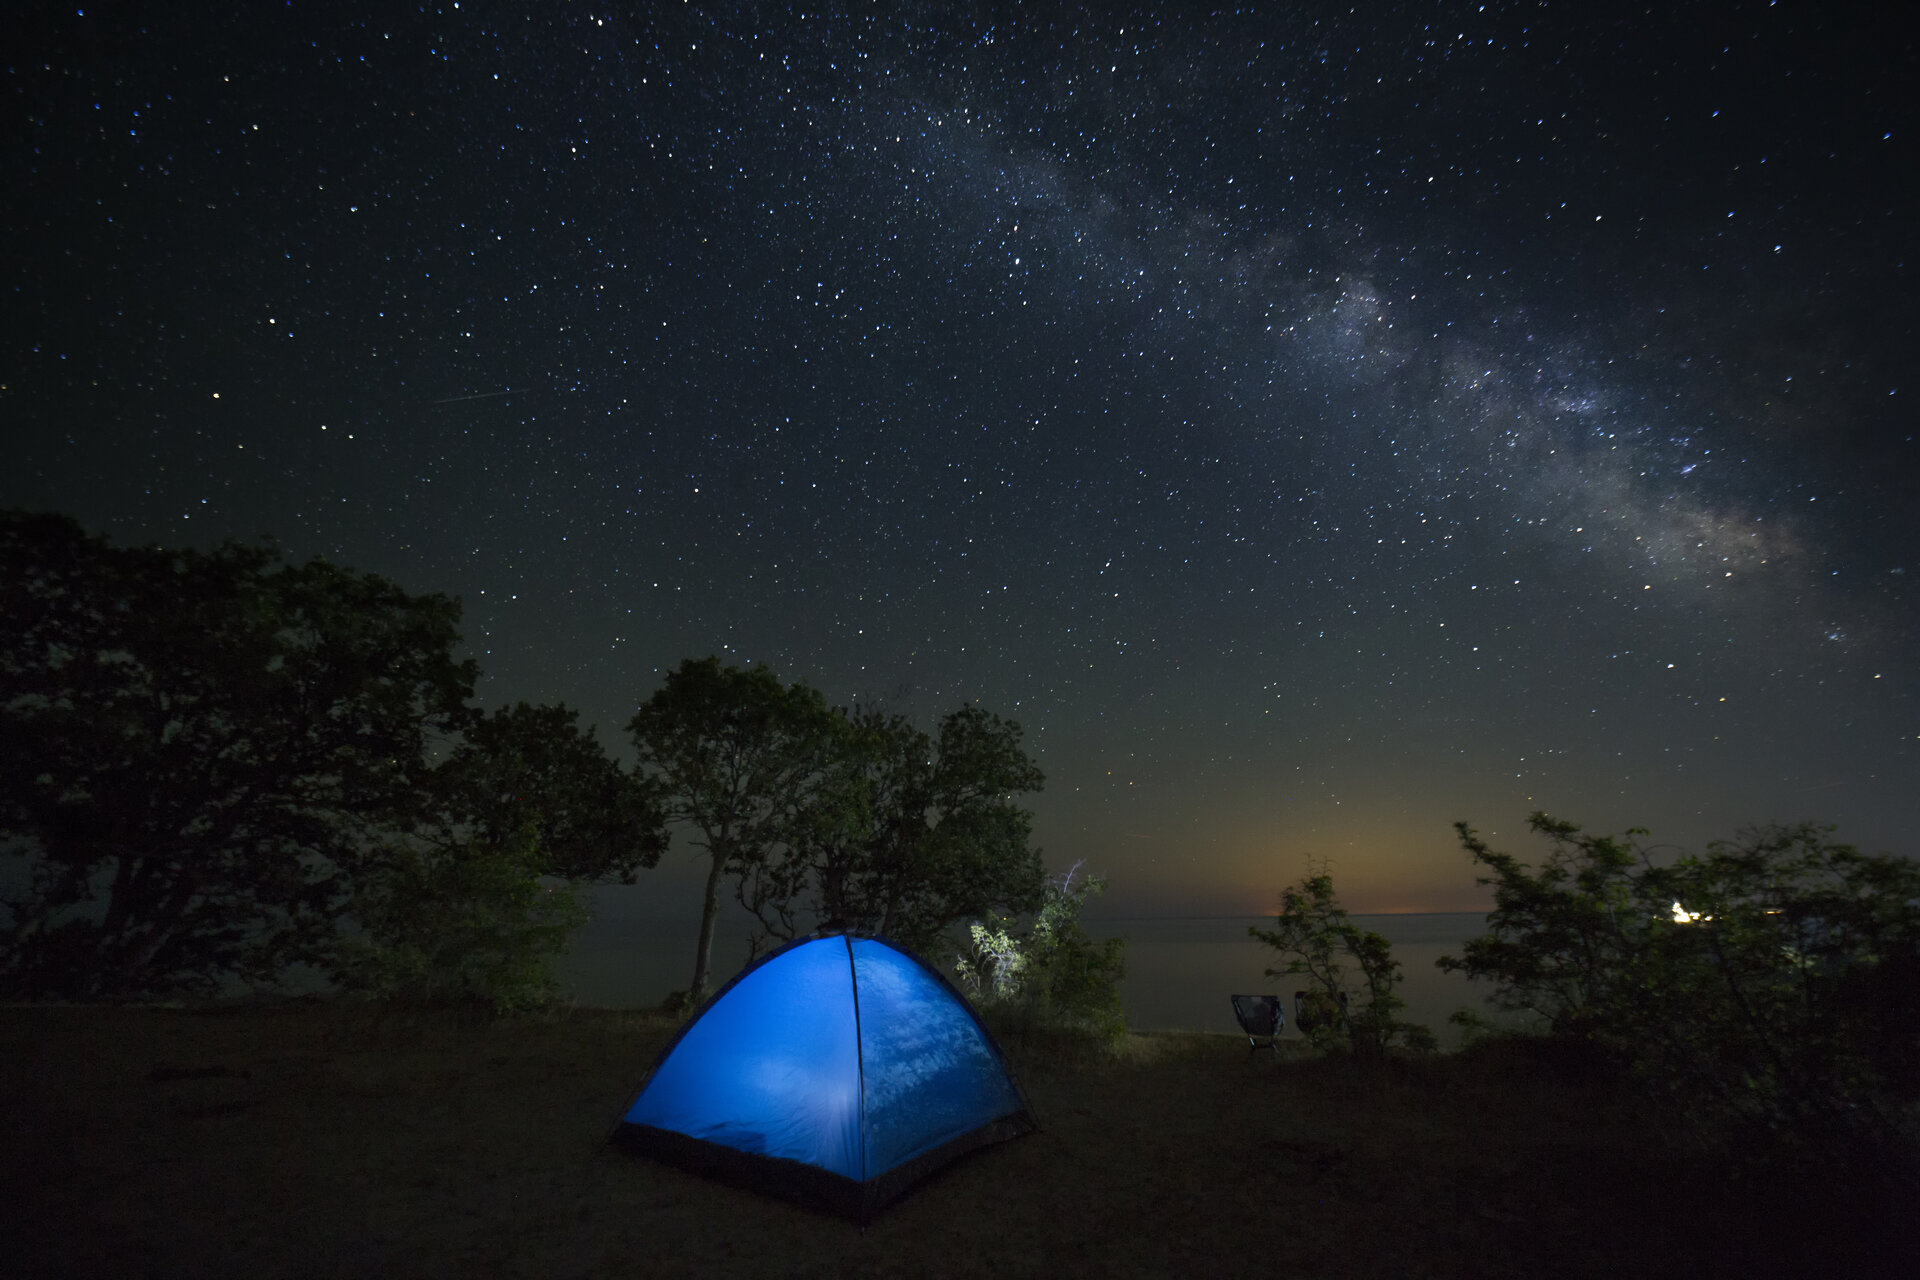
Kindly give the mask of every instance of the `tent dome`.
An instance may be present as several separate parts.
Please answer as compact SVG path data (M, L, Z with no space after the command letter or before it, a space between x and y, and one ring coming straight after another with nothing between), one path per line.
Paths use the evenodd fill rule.
M1001 1052L964 997L932 967L884 939L845 932L799 939L750 966L713 997L667 1048L614 1133L634 1149L710 1174L866 1220L915 1182L971 1149L1021 1135L1036 1127L1029 1106L1007 1069Z

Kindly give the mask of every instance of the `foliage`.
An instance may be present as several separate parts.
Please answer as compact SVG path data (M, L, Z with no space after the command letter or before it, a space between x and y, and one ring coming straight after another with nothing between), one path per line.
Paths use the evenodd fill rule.
M820 694L802 682L784 687L768 668L722 667L717 657L684 660L634 716L629 725L643 770L667 820L691 828L709 863L691 991L695 1001L710 987L712 941L724 879L751 877L792 829L795 817L817 801L814 792L834 781L821 770L837 727Z
M1832 829L1808 824L1751 828L1735 839L1657 864L1647 849L1535 813L1528 824L1552 846L1537 869L1489 847L1467 824L1457 824L1461 840L1496 891L1488 932L1439 965L1494 984L1496 1005L1537 1015L1551 1032L1599 1045L1621 1056L1701 1123L1729 1122L1819 1144L1913 1133L1915 1100L1920 1099L1920 867L1909 859L1867 854L1831 839Z
M362 930L343 939L332 969L344 988L386 998L485 1005L498 1014L546 1005L556 990L555 963L590 912L569 882L544 882L534 869L538 856L530 838L506 845L405 843L385 852L378 874L355 895L353 916Z
M1460 1049L1470 1050L1479 1045L1499 1040L1512 1034L1509 1030L1497 1024L1473 1007L1464 1005L1455 1009L1448 1017L1448 1023L1457 1029Z
M462 826L473 838L493 844L507 844L530 830L540 874L581 882L634 884L638 870L655 866L668 843L659 799L642 776L622 770L599 743L592 728L580 729L577 711L562 705L532 705L522 702L473 719L456 751L433 774L439 819L445 827Z
M1396 1045L1418 1050L1432 1050L1435 1041L1429 1029L1397 1019L1405 1003L1396 993L1402 970L1385 936L1356 926L1338 902L1329 871L1311 868L1302 880L1282 890L1280 906L1272 928L1249 927L1249 935L1279 950L1288 960L1283 968L1265 970L1268 977L1302 975L1310 981L1304 1001L1309 1015L1300 1017L1300 1028L1317 1048L1323 1051L1346 1047L1358 1054L1377 1056ZM1347 963L1359 966L1359 986L1348 983Z
M1477 882L1495 887L1496 909L1488 918L1488 933L1465 944L1465 959L1441 958L1438 967L1497 982L1491 1002L1497 1007L1538 1016L1554 1035L1585 1036L1629 1001L1641 980L1640 936L1652 918L1644 904L1635 902L1634 874L1643 859L1636 845L1610 836L1581 836L1576 828L1536 813L1528 820L1533 829L1550 837L1553 846L1536 874L1514 856L1490 849L1464 822L1455 826L1474 860L1489 870ZM1626 832L1628 838L1647 834L1637 829Z
M812 923L882 934L922 951L959 920L999 910L1027 912L1042 906L1044 874L1038 851L1030 846L1031 815L1013 796L1040 789L1044 777L1021 748L1019 725L976 708L963 708L945 717L934 740L901 717L875 712L836 713L821 780L795 814L779 853L753 865L737 883L739 901L760 920L765 938L793 938Z
M428 775L427 745L465 725L475 666L454 658L458 604L440 595L410 596L388 581L316 560L292 566L272 547L226 543L210 551L111 547L62 516L0 514L0 849L14 865L1 913L0 988L13 998L121 998L213 991L225 977L268 982L292 962L324 959L355 874L375 851L381 826L409 820Z
M1088 934L1080 917L1087 901L1107 888L1103 877L1087 876L1075 884L1079 863L1045 885L1040 906L1023 927L1002 916L989 925L976 921L969 926L969 951L955 960L955 971L963 987L991 1016L1030 1026L1062 1028L1110 1039L1126 1031L1118 983L1125 977L1124 939L1096 940Z
M486 1004L499 1013L545 1004L556 988L554 965L588 912L574 885L592 881L633 882L637 869L655 865L665 842L659 814L642 780L621 770L569 708L519 704L475 720L448 759L434 770L419 818L404 832L394 832L356 884L350 911L359 930L343 939L333 971L343 987L389 997Z
M130 998L215 992L228 980L270 984L301 962L360 990L524 1006L552 986L552 963L584 911L569 889L542 880L627 880L656 861L665 836L646 787L620 770L566 708L517 706L483 717L467 706L476 667L456 659L458 604L319 561L290 566L273 547L226 543L211 551L113 548L60 516L0 516L0 847L15 863L4 908L0 990L23 998Z
M969 924L969 952L956 959L955 969L962 982L977 1001L985 1002L1008 1003L1020 993L1026 977L1027 957L1014 921L1003 917L991 925L976 921Z
M690 829L709 867L691 995L696 997L710 986L711 942L722 886L731 880L736 900L759 921L753 949L821 927L857 928L924 949L957 920L994 909L1027 910L1039 905L1043 875L1038 853L1028 843L1032 817L1013 796L1040 788L1042 776L1021 747L1019 725L973 707L945 717L933 739L897 715L829 709L820 693L801 681L785 686L766 668L737 669L710 658L684 661L630 723L642 767L667 819Z

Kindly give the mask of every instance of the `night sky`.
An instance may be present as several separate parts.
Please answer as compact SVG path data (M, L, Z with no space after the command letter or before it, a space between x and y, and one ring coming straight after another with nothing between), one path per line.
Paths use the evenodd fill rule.
M1318 855L1358 910L1450 910L1483 902L1449 826L1462 817L1516 846L1529 809L1694 845L1754 821L1820 819L1867 847L1911 851L1920 819L1920 554L1913 44L1848 5L1404 4L1109 7L894 5L864 10L558 1L537 4L145 6L139 19L73 4L7 20L0 505L67 511L120 543L260 536L461 599L486 702L565 699L626 754L625 720L680 658L714 653L930 719L970 699L1022 721L1049 783L1033 801L1048 864L1106 871L1112 912L1259 912ZM688 893L696 867L675 852L645 892Z

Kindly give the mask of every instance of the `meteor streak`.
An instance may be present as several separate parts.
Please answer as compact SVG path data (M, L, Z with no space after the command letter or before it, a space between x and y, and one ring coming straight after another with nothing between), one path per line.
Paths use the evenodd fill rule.
M528 388L518 388L493 392L453 397L432 401L433 406L495 398L529 390Z

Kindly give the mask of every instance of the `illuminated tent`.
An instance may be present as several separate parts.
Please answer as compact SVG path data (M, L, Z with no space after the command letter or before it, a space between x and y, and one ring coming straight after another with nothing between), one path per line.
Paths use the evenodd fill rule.
M866 1221L920 1179L973 1149L1022 1135L1036 1127L1026 1100L1012 1079L998 1047L964 998L930 966L879 937L835 933L796 940L745 970L713 997L664 1052L613 1135L633 1149L704 1173Z

